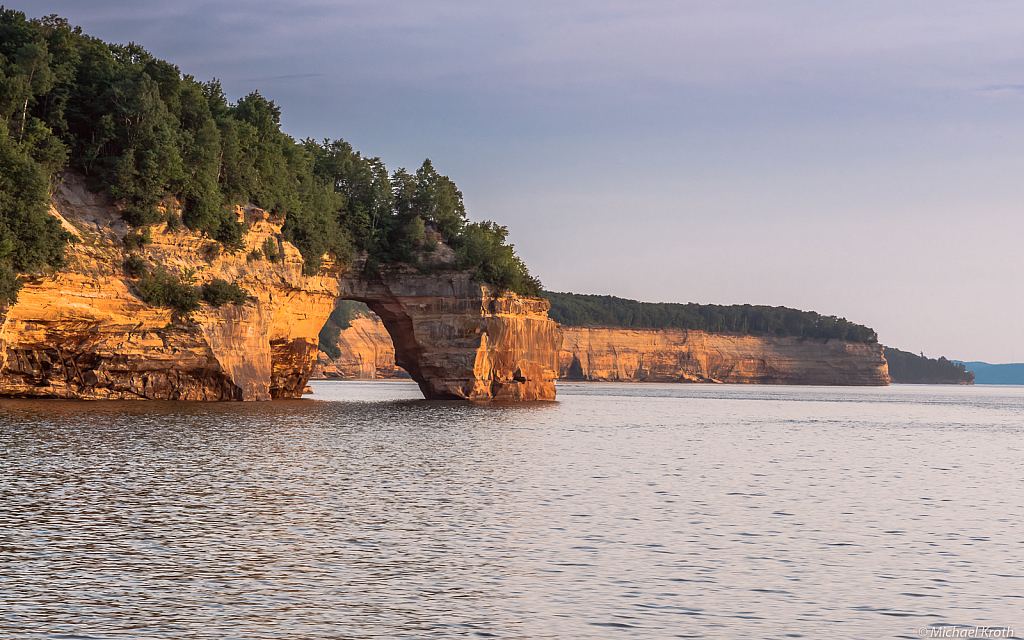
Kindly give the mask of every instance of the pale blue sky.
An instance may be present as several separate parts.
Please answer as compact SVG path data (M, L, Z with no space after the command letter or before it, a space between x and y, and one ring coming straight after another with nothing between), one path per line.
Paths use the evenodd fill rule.
M1024 18L1020 2L975 1L673 1L485 2L460 0L244 2L182 1L157 7L124 0L36 0L20 8L32 16L56 12L108 42L135 41L201 79L218 77L233 100L256 88L283 107L285 131L298 138L344 137L364 153L381 156L390 168L416 168L426 156L463 189L471 218L508 224L519 253L550 290L611 294L650 301L779 304L843 316L874 327L885 344L929 355L994 362L1024 360L1024 264L1020 248L1024 225Z

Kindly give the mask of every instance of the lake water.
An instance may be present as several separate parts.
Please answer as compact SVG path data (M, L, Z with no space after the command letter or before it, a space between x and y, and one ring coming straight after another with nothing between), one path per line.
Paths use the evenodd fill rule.
M1024 636L1024 387L912 387L862 388L599 384L561 384L558 403L494 406L422 401L412 383L313 382L314 399L253 404L130 403L0 400L0 637L89 639L106 638L920 638L919 629L946 632L982 627Z

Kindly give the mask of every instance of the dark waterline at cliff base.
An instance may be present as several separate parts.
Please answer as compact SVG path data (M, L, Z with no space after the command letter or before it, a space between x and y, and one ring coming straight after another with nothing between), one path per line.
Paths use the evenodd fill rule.
M314 382L315 399L251 404L0 401L0 636L20 638L449 638L453 637L584 638L871 638L916 637L920 627L954 625L1024 628L1021 592L1024 388L914 386L855 388L677 385L560 384L557 403L494 406L422 401L412 383Z

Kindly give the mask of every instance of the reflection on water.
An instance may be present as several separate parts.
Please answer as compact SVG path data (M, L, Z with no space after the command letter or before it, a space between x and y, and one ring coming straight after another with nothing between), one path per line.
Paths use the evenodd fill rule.
M48 638L407 638L916 637L920 626L953 625L1024 628L1022 388L900 387L863 389L652 385L560 385L558 403L488 406L421 401L414 383L314 383L315 399L257 404L0 402L0 635Z

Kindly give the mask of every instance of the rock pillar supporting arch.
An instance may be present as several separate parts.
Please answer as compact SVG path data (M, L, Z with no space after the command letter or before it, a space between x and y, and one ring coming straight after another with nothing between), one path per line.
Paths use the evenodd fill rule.
M525 299L509 293L497 294L490 286L474 282L467 273L422 274L404 270L390 272L378 277L350 274L339 278L339 297L363 302L379 317L392 338L395 348L395 362L409 373L427 399L514 400L554 400L561 336L560 326L547 317L548 301L538 299Z

